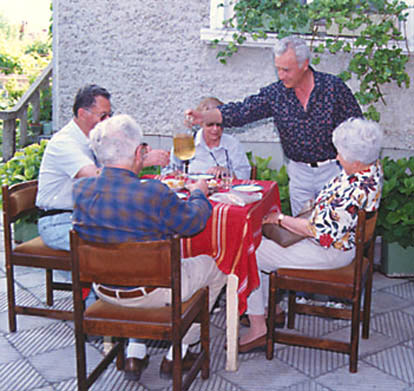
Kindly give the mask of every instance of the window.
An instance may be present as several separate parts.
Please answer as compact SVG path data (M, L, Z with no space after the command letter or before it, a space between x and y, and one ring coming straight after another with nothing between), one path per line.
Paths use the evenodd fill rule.
M230 0L210 0L210 24L209 28L202 28L200 32L201 40L210 42L216 39L220 41L221 43L226 44L232 41L232 35L233 31L224 27L223 25L223 21L231 17L234 12L234 1ZM408 17L406 25L401 27L407 39L410 52L414 52L414 0L405 0L405 2L408 6ZM273 47L277 38L275 34L269 33L266 40L261 39L253 40L249 35L243 46L264 47ZM306 0L309 2L313 0Z

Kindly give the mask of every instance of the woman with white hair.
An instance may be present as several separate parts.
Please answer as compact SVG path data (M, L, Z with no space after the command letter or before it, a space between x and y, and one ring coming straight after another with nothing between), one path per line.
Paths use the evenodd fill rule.
M355 233L359 208L370 212L378 209L381 196L383 174L379 159L383 134L378 124L368 120L351 118L337 127L333 134L333 142L337 151L337 158L343 170L322 189L315 200L315 207L309 219L287 216L279 212L266 216L263 223L275 223L293 232L303 235L307 238L285 249L270 239L263 238L256 252L258 269L269 272L285 267L305 269L327 269L343 267L351 263L355 255ZM265 305L267 298L268 277L262 273L259 273L261 280L259 287L249 295L247 312L251 328L240 338L239 352L247 352L265 344L266 329L265 316Z

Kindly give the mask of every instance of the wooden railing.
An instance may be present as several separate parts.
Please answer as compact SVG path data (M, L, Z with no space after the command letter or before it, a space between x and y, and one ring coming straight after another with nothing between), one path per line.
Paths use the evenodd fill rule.
M33 122L39 122L40 116L40 91L48 88L50 84L52 75L53 67L51 62L36 80L29 88L14 107L10 110L0 111L0 120L3 120L3 142L2 147L3 157L3 161L9 160L14 154L16 150L16 119L20 120L19 128L20 134L19 146L23 147L28 144L28 120L27 115L29 104L32 104L32 118Z

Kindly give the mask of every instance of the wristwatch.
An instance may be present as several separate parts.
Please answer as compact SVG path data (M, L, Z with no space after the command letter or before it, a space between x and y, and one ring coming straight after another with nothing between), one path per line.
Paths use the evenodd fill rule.
M281 226L281 223L285 216L283 213L280 213L277 220L279 226Z

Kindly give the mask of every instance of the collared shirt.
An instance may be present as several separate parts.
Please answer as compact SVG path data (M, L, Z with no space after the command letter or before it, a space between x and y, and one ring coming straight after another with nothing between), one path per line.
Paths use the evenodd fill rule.
M93 154L89 146L89 140L73 119L67 125L54 135L47 145L41 164L39 174L39 184L36 202L36 206L42 209L73 209L72 188L76 175L82 167L90 165L95 163Z
M197 190L191 193L188 201L182 200L162 182L152 179L140 179L131 171L123 169L105 167L99 177L83 178L76 182L73 187L74 204L73 221L74 228L82 238L95 242L116 243L130 241L163 240L176 233L185 236L193 235L204 229L207 221L211 214L212 208L210 203L201 191Z
M350 89L336 76L315 71L311 68L314 75L314 86L307 105L306 110L299 101L293 88L286 88L280 80L260 90L259 94L247 97L243 102L229 103L218 107L222 114L224 127L240 127L244 125L261 119L273 117L274 123L278 130L285 155L290 159L295 161L309 163L336 158L336 151L332 143L332 132L337 126L350 117L362 117L362 112Z
M355 236L359 209L363 209L368 212L374 211L378 209L380 202L383 180L383 173L379 160L366 170L350 175L343 170L322 189L315 201L315 208L310 219L310 227L318 244L324 247L328 247L332 246L337 249L344 251L350 250L355 247Z
M218 147L209 148L204 139L202 129L196 133L195 140L196 150L194 158L189 161L189 173L204 173L209 169L213 167L218 166L230 169L235 174L238 179L249 179L251 168L244 149L239 140L232 136L227 134L222 134ZM183 170L184 166L182 161L175 156L172 147L170 157L170 164L162 171L163 175L176 170Z

